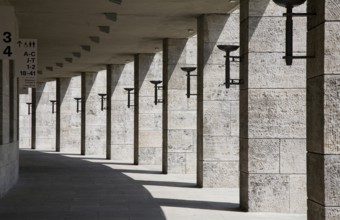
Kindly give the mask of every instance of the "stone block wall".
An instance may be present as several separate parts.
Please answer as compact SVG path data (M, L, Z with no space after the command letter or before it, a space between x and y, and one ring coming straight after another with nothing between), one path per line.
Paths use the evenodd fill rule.
M17 133L16 131L17 127L17 112L16 108L17 98L17 91L16 87L17 83L14 76L14 65L13 61L1 60L0 63L0 123L1 127L0 138L0 198L4 196L13 186L17 182L18 178L19 164L18 151L19 143Z
M0 145L0 198L2 198L12 187L17 181L18 179L19 163L18 142L16 141L14 142Z
M85 100L86 108L84 114L86 114L86 120L85 127L86 125L85 144L85 149L86 155L91 155L106 156L106 110L101 111L101 99L99 93L106 93L106 71L101 71L97 73L86 73L86 97L81 101ZM104 100L104 104L106 103Z
M33 111L35 111L35 115L36 119L35 124L36 133L35 138L35 148L39 150L50 150L54 151L56 147L56 113L52 114L52 104L49 100L56 100L56 82L54 81L43 83L38 83L37 87L32 95L35 95L36 103L35 107L33 103Z
M233 85L228 89L223 85L225 82L225 53L217 48L217 45L239 45L239 10L233 13L228 15L204 15L198 18L198 81L197 126L198 140L197 138L198 161L197 181L199 186L204 187L229 187L231 188L239 186L239 93L239 86ZM239 79L239 67L238 63L231 63L231 78ZM231 55L237 56L239 51L237 51Z
M31 129L32 105L30 108L30 114L28 114L28 105L25 103L31 103L32 101L32 89L28 89L28 94L20 94L19 109L19 124L20 122L19 131L19 147L22 148L31 148Z
M331 0L309 0L307 3L309 13L316 13L316 16L310 16L308 19L308 54L316 57L307 61L307 148L308 152L307 161L307 182L308 204L308 220L333 220L340 219L340 13L339 15L340 2Z
M0 142L3 143L10 143L10 98L10 74L14 74L10 72L10 62L6 60L2 60L4 61L1 61L1 91L1 99L2 105L0 106L1 114L1 128L0 126L1 132L1 138Z
M135 107L134 116L134 164L161 165L162 163L162 103L155 105L154 102L154 85L150 83L150 80L162 80L162 53L158 53L154 54L139 54L135 56L134 93L134 103ZM162 92L160 89L158 98L162 100Z
M81 112L77 112L77 104L75 98L81 98L81 78L82 77L78 76L70 78L61 78L60 81L60 151L70 153L80 153L81 123ZM79 102L79 110L81 106Z
M197 67L197 36L187 39L165 39L163 43L163 102L163 173L178 173L182 174L189 173L196 173L197 159L196 133L197 101L197 95L192 95L189 100L186 95L187 91L187 81L186 72L181 71L181 67ZM191 76L191 94L197 94L197 76ZM193 71L190 75L197 75L197 71Z
M133 146L134 140L134 105L129 108L127 106L127 93L124 88L134 88L134 63L129 63L124 65L112 65L112 75L111 88L112 88L111 101L111 158L114 160L129 161L129 162L133 161L134 150ZM131 106L134 102L134 96L135 95L131 94Z
M240 96L240 161L241 176L240 197L241 207L246 211L304 213L306 209L306 111L305 59L294 60L292 66L287 66L285 60L281 58L285 55L285 22L286 18L282 16L286 9L278 6L272 1L241 0L241 54L242 58L240 76L245 80L245 84L241 85ZM306 18L298 17L294 19L294 49L295 55L302 56L306 54ZM305 6L294 9L294 12L305 12Z

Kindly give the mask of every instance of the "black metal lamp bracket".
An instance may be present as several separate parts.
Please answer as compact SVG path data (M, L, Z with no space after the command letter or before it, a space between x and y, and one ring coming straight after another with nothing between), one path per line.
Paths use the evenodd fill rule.
M228 57L232 60L229 61L234 62L242 62L242 57L240 56L230 56ZM226 59L226 56L225 57Z
M225 58L225 82L224 84L227 89L230 88L230 85L238 85L243 84L243 80L241 79L231 79L230 76L230 62L242 62L242 57L240 56L230 56L230 53L237 50L240 47L236 45L217 45L218 48L226 53Z
M50 101L52 104L52 114L56 113L55 112L55 107L54 107L56 103L56 100L50 100Z
M293 17L301 17L312 16L316 16L316 13L292 13L292 12L290 13L286 12L288 13L283 13L283 17L284 16L288 18ZM315 58L315 56L296 56L290 55L292 56L287 55L282 58L286 60L299 59L304 59ZM291 30L292 32L292 28L288 28L289 31L288 31L287 35L292 35L292 33L288 32ZM287 61L288 63L287 62L288 66L289 61ZM285 42L288 43L288 41ZM287 10L289 10L288 8Z
M32 114L31 113L31 111L32 103L26 103L28 106L28 115Z
M318 14L315 13L283 13L283 16L287 16L298 17L315 16Z
M128 93L128 102L127 107L130 108L131 106L135 106L133 105L131 105L131 94L135 94L132 92L134 89L135 88L124 88L124 91L125 89Z
M186 94L187 98L190 98L190 96L197 96L197 94L195 94L191 93L191 77L194 76L199 76L196 74L191 74L191 72L196 70L198 68L194 67L182 67L181 69L188 74L186 74L187 80L187 92Z
M155 91L154 98L154 102L156 106L158 103L163 103L163 100L162 99L158 99L158 90L163 90L163 86L161 86L157 85L163 82L161 81L149 81L153 84L154 84Z
M77 113L81 112L80 111L79 106L79 102L81 102L81 98L73 98L76 100L77 104Z
M101 111L102 111L107 108L104 107L104 100L106 100L106 98L107 94L100 93L98 94L101 98Z
M307 0L288 0L290 1L284 0L273 0L276 4L282 7L286 7L286 13L282 13L284 14L282 15L286 17L286 47L285 56L282 58L286 60L286 65L290 66L293 62L293 59L302 59L315 58L315 56L294 56L293 53L293 17L297 17L314 16L317 14L315 13L293 13L293 8L300 5L304 4Z
M230 85L239 85L244 84L244 80L242 79L230 79Z

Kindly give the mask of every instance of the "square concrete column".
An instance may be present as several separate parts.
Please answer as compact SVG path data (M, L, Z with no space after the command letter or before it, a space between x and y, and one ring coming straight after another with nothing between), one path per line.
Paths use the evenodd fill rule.
M14 67L14 61L10 59L9 64L9 90L10 88L9 95L10 98L9 103L9 115L10 127L9 125L10 133L10 142L17 142L18 140L18 127L17 129L18 123L17 124L18 119L18 106L17 108L18 102L18 98L17 94L18 90L17 88L18 84L17 76L16 78Z
M31 148L31 129L32 105L28 105L27 103L32 103L32 89L28 89L26 94L20 94L19 97L19 125L20 123L19 130L19 135L20 133L19 140L19 148Z
M197 132L198 136L197 143L198 159L197 182L199 187L238 187L239 183L239 120L238 108L239 104L239 87L233 85L228 89L223 85L225 82L225 53L217 48L217 45L224 44L239 45L239 14L237 10L235 13L224 15L203 15L198 18L198 75ZM232 78L239 78L239 72L238 63L233 63L231 67L231 74Z
M61 130L61 110L60 112L61 106L61 80L62 79L58 78L56 80L56 99L55 106L54 106L56 113L55 111L56 117L56 131L55 129L56 135L56 142L55 144L56 148L56 152L60 152L60 147L61 149L60 142L61 136L60 138Z
M104 99L104 108L102 112L101 107L101 97L97 94L106 94L106 70L95 73L82 73L82 106L81 110L82 114L82 133L81 137L82 145L82 155L87 155L106 156L106 102Z
M305 72L306 60L302 59L294 60L292 66L287 66L285 60L281 57L285 56L285 28L286 18L281 15L287 10L277 5L272 1L242 0L241 5L241 53L242 59L240 76L245 80L245 84L241 86L240 95L240 163L241 174L240 187L240 198L241 206L244 210L258 212L272 212L305 213L306 209L306 104ZM306 56L306 18L300 17L294 17L294 50L296 56ZM294 12L305 12L305 5L298 8L294 8Z
M18 179L19 164L18 149L18 141L15 136L15 129L17 117L15 109L15 104L17 100L17 97L15 89L14 70L14 65L13 61L5 60L0 60L0 126L1 124L0 133L0 198L2 198L13 186L17 181Z
M32 104L31 111L32 109L31 116L31 149L36 149L36 114L37 104L36 99L37 101L36 94L36 88L32 88L31 93L31 100Z
M133 102L134 104L133 94L131 94L131 106L129 109L127 106L127 102L128 98L127 93L123 88L134 88L134 64L133 62L123 65L112 65L111 92L111 100L112 104L111 117L112 122L111 125L111 158L114 160L124 161L129 162L133 162L134 148L134 109Z
M308 220L335 220L340 219L340 16L339 11L340 5L340 1L322 0L308 0L308 13L316 13L316 16L310 16L308 19L308 54L316 57L307 61L307 148L308 152L307 163L308 214Z
M174 173L179 174L196 173L197 159L196 143L197 137L196 130L197 102L197 95L192 95L187 99L187 73L180 69L183 67L197 67L197 36L187 39L164 39L163 44L163 125L163 173ZM191 89L190 94L197 94L197 76L191 76ZM197 75L197 71L193 71L190 75Z
M17 82L15 77L14 68L14 60L0 60L0 69L1 73L0 78L0 126L1 124L0 144L16 143L18 142L17 137L17 128L16 130L17 122L17 107L16 109L17 101Z
M111 137L112 121L112 116L111 118L112 110L112 102L111 98L112 90L112 65L108 64L107 66L106 64L106 95L107 93L106 100L106 159L110 160L112 151L111 147L112 135Z
M32 112L36 114L35 115L35 148L41 150L55 150L56 138L56 113L52 113L52 105L51 100L56 100L56 81L49 81L51 82L39 83L35 90L35 94L31 94L35 96L35 111Z
M79 76L69 78L63 78L59 79L60 83L59 97L60 109L60 151L67 153L79 153L79 149L81 145L81 112L77 112L77 103L75 98L81 98L81 77ZM81 104L79 102L79 110Z
M134 84L135 84L134 89L134 124L134 164L157 165L162 165L162 102L155 105L154 100L154 85L150 83L150 80L162 80L162 53L158 53L154 54L141 54L135 55ZM158 90L158 99L162 99L162 91Z
M1 60L0 71L1 71L0 82L1 87L0 90L0 126L1 124L0 131L0 145L10 143L10 98L10 62L7 60Z

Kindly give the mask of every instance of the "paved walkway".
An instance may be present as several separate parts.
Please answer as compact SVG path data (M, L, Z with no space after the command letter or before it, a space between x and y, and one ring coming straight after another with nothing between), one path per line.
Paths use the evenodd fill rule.
M20 157L20 179L15 188L0 201L0 220L7 220L97 220L160 220L164 219L179 220L223 220L306 220L306 215L296 215L261 213L246 213L238 211L238 189L204 189L194 188L195 177L190 175L162 175L155 167L147 166L136 166L126 163L122 163L100 159L85 159L81 156L25 150L21 150Z

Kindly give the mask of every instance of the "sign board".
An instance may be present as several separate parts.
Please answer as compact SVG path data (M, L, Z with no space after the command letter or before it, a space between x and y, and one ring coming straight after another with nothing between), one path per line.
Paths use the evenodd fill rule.
M1 6L0 9L0 39L1 37L0 44L0 59L14 59L15 53L15 44L17 40L16 21L16 19L14 11L14 7L8 6Z
M16 74L19 78L19 87L22 88L34 88L36 87L37 65L37 40L35 39L20 39L17 41L16 50L16 61L15 65L16 70Z

